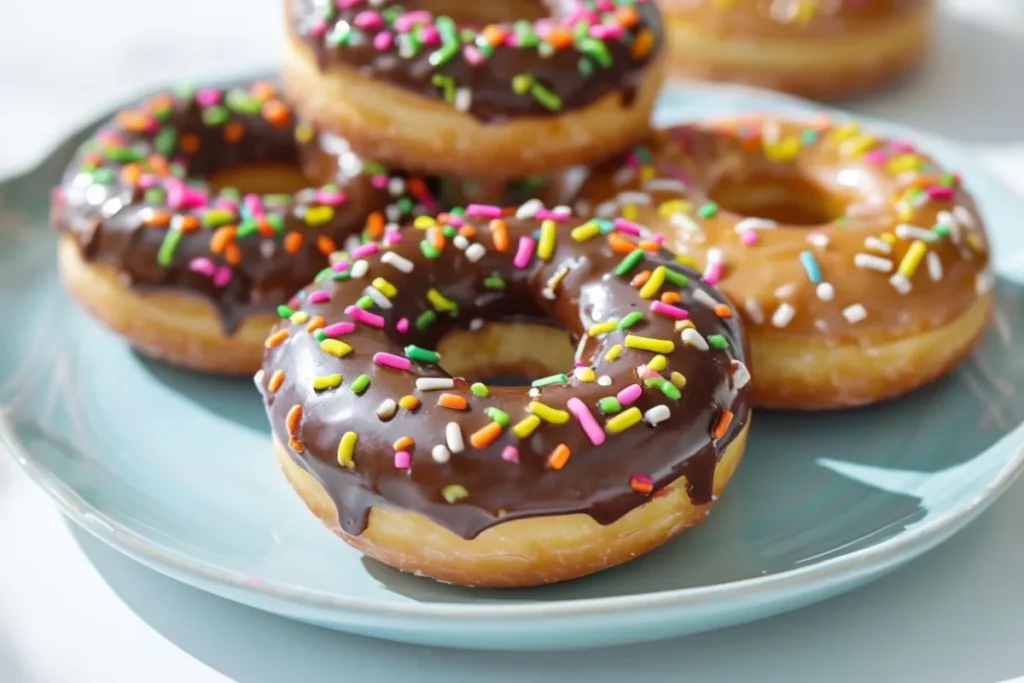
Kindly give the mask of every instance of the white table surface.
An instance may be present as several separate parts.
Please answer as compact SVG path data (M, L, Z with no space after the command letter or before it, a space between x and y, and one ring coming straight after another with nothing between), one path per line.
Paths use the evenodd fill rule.
M958 537L902 570L867 587L810 608L755 624L663 643L594 652L532 655L458 652L385 643L299 625L203 594L144 569L72 527L7 457L0 457L0 683L187 683L344 680L415 681L421 672L444 673L450 681L619 681L640 678L679 681L899 681L992 683L1024 674L1024 481ZM0 17L0 176L28 166L71 129L138 91L185 79L213 78L273 67L280 47L278 0L177 0L173 3L108 0L8 1ZM948 1L938 47L925 73L895 89L850 106L957 139L972 148L1003 179L1024 193L1024 3L1014 0Z

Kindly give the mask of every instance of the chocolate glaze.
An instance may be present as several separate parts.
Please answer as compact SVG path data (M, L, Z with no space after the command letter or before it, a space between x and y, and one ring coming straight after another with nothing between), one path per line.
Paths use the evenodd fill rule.
M657 492L684 474L694 503L709 502L717 459L746 423L750 402L746 370L747 344L737 317L722 318L713 309L726 300L663 250L650 252L626 276L613 273L624 256L613 251L604 235L580 242L569 235L582 221L573 218L557 225L557 243L548 261L534 255L524 269L512 264L520 240L536 234L540 220L508 220L509 249L497 251L487 219L469 218L484 253L449 240L437 259L425 258L420 248L424 232L407 228L390 250L414 264L407 274L379 254L364 258L369 267L364 277L336 280L329 276L303 290L291 304L298 313L278 324L289 338L268 350L257 383L263 393L274 433L300 466L321 482L338 507L342 528L351 535L363 532L373 506L387 506L418 512L467 539L500 522L524 517L584 513L602 524L610 524L649 498L631 487L631 475L649 475ZM679 371L687 381L675 401L656 387L647 387L633 406L644 412L657 405L669 406L671 417L654 427L642 422L593 446L574 417L563 424L543 423L530 435L520 440L511 429L528 415L529 387L490 387L486 399L473 394L467 381L457 379L453 388L434 391L417 389L416 378L448 378L439 365L414 362L408 372L375 364L373 355L383 352L404 357L407 344L432 349L445 334L472 319L503 321L540 312L565 330L578 350L578 363L590 367L608 386L567 368L567 380L541 388L535 400L561 411L574 396L582 401L603 428L611 416L599 413L598 401L638 382L637 367L651 361L655 353L627 348L617 360L605 360L605 354L628 334L675 341L662 376ZM672 319L650 312L651 299L642 299L629 279L660 265L690 277L682 289L667 283L660 291L679 291L690 319L702 335L722 335L729 347L701 350L683 343ZM337 337L353 350L341 359L324 351L309 327L351 320L346 311L378 277L397 288L389 310L376 306L370 310L384 318L383 329L357 322L354 331ZM434 308L426 294L433 288L457 306L457 315L438 313L436 321L420 330L414 322L404 334L396 329L401 319L412 321ZM484 411L492 406L506 412L511 422L496 441L479 449L471 445L471 435L493 420ZM457 423L466 448L441 464L432 457L434 446L446 444L446 424ZM588 336L590 327L634 311L643 312L643 320L628 330ZM401 408L386 422L376 415L381 403L411 395L422 401L414 411ZM411 469L396 469L394 442L405 435L414 439ZM352 469L339 465L339 442L347 431L358 433ZM568 446L572 454L563 469L552 469L547 460L559 443ZM461 412L436 404L445 391L467 399L470 409ZM344 377L341 386L316 392L313 379L338 373ZM710 435L724 409L736 416L719 440ZM441 492L452 485L464 486L469 495L451 504ZM353 381L365 373L372 383L362 396L352 392ZM498 273L506 284L500 291L485 286L484 279ZM553 276L567 270L552 298L544 293ZM507 446L518 447L518 463L502 459ZM300 405L302 419L288 428Z
M441 38L413 50L401 29L402 19L378 25L377 18L397 9L399 15L435 8L439 3L428 0L388 1L372 7L365 1L291 0L289 7L291 33L309 49L322 71L337 65L356 68L365 76L383 81L431 99L447 101L481 121L497 123L513 117L556 116L566 110L586 107L610 93L620 92L624 107L631 104L637 87L660 50L663 36L660 13L652 0L582 2L578 0L527 1L551 16L539 22L524 21L515 26L518 17L510 16L507 23L497 25L505 36L497 46L489 49L478 28L456 20L455 27L465 35L449 60L434 65L443 50ZM524 47L514 36L525 27L525 35L544 36L555 26L584 36L557 50L542 38ZM530 92L516 93L512 81L526 73L560 99L560 106L548 106ZM582 33L591 24L603 24L605 30L625 29L602 39ZM613 10L617 6L622 13L636 12L637 23L625 27ZM640 35L644 44L652 41L649 50L635 47ZM387 47L381 47L378 36L387 36ZM444 82L454 87L446 98ZM485 57L479 46L494 51ZM433 17L423 25L434 27ZM455 98L455 88L464 94ZM595 4L603 11L590 10Z

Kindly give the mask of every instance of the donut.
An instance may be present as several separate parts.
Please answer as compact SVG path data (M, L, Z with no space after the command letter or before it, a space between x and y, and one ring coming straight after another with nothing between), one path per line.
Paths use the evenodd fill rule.
M275 453L289 481L325 526L364 554L397 569L460 585L500 587L528 586L568 580L628 561L703 521L741 459L749 420L750 376L741 322L728 301L653 240L638 241L628 221L582 220L533 202L509 215L493 206L469 206L464 212L423 218L333 269L293 299L270 337L262 371L256 377L272 426ZM514 387L495 380L525 372L543 374Z
M835 100L859 94L912 71L922 60L933 31L934 0L661 0L670 48L670 70L673 75L750 84L823 100Z
M250 375L260 368L266 334L276 320L276 308L315 276L348 239L364 232L380 238L386 225L406 216L440 209L424 179L391 174L385 167L345 157L345 163L318 144L318 135L308 124L296 122L295 115L270 84L260 82L229 89L182 89L160 93L119 114L83 144L52 197L51 220L59 235L59 267L65 285L86 310L145 355L199 371ZM237 181L254 190L244 193L230 186Z
M579 186L569 189L576 210L598 216L622 215L668 237L666 244L700 268L706 282L718 286L737 305L749 335L756 381L754 400L758 406L809 410L856 406L898 396L944 375L966 356L985 330L993 306L993 281L983 220L960 178L911 143L872 134L856 122L802 121L771 117L746 117L737 119L692 123L657 131L648 143L591 171Z
M570 0L554 3L526 0L498 3L470 3L436 0L408 2L356 0L287 0L288 33L282 71L283 86L299 112L319 128L343 135L364 156L415 171L474 177L525 177L580 163L593 163L643 139L649 131L649 118L662 81L662 26L654 0Z

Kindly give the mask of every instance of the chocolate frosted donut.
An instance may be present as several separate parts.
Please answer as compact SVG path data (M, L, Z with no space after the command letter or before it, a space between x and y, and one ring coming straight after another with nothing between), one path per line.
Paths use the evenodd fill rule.
M440 208L423 180L389 175L384 167L371 164L339 164L336 157L317 145L318 138L308 125L296 123L292 112L267 83L255 83L244 89L186 89L158 95L124 112L84 143L53 198L52 222L62 235L60 253L62 275L75 296L95 316L129 338L131 343L146 353L194 368L226 372L252 372L259 367L262 340L273 321L273 310L328 264L330 255L343 247L346 239L366 231L380 238L386 224L411 214ZM205 179L225 171L240 172L260 184L274 186L281 166L301 168L313 187L291 194L243 194L230 188L216 189Z
M368 555L400 569L467 585L514 586L560 581L624 562L701 521L741 456L749 410L746 340L731 304L654 242L637 241L638 228L627 221L583 221L533 205L508 218L494 207L472 206L464 213L417 219L416 226L393 234L385 247L364 246L327 270L283 309L256 383L264 394L282 466L309 506L333 531ZM575 348L575 366L515 388L452 377L436 348L454 333L464 341L452 349L452 362L486 379L508 367L507 347L535 357L567 334ZM517 339L524 322L546 319L558 325L546 335L533 331ZM497 324L499 340L479 328Z

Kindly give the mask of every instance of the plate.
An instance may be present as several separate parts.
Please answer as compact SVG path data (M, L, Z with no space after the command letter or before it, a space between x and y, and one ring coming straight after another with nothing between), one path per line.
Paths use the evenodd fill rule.
M418 644L465 648L521 650L590 647L652 640L746 622L809 604L864 584L934 547L962 528L1008 488L1023 468L1024 418L1024 234L1018 229L1024 202L999 185L952 144L878 122L868 122L884 132L915 140L965 175L991 226L998 270L996 322L977 352L952 376L900 400L865 409L817 415L765 411L756 417L744 464L707 524L641 559L593 577L538 589L503 591L460 589L405 575L363 558L324 530L279 476L270 453L267 421L252 382L196 375L145 360L78 310L60 289L55 269L55 238L46 225L48 193L86 129L67 141L34 171L0 185L0 305L6 326L0 340L0 440L70 518L115 548L162 573L220 596L284 616L334 629ZM670 86L657 113L662 122L755 110L807 115L811 104L737 86Z

